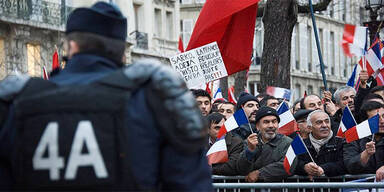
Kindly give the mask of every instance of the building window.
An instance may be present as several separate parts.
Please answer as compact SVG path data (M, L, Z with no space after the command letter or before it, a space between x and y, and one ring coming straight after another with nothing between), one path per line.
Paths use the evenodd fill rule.
M169 40L173 40L174 38L174 27L175 25L173 23L174 19L173 18L173 13L169 11L167 11L166 14L166 25L167 33L167 37Z
M40 49L40 45L32 44L27 43L27 56L28 74L31 76L36 76L40 77L41 75L41 60Z
M307 43L307 53L308 67L308 71L311 72L312 72L312 30L310 26L308 26L307 29L308 38Z
M138 4L134 4L133 7L134 5L134 13L135 27L135 31L138 31L143 32L144 30L143 26L144 27L142 19L143 17L143 10L142 5Z
M308 93L308 95L313 94L313 86L312 85L308 85L307 95Z
M342 19L345 23L346 19L347 8L346 3L347 3L346 0L342 0L341 2L342 4L342 8L343 6L342 11Z
M188 46L188 43L192 34L193 27L193 23L192 19L185 19L183 20L182 21L182 33L183 39L182 37L184 46L185 48L187 44Z
M334 4L331 2L328 7L329 9L329 13L331 18L334 18Z
M321 50L322 54L324 54L324 42L323 33L323 29L321 28L319 28L319 36L320 40L319 38L320 42Z
M300 68L300 45L299 30L299 24L297 24L296 27L295 33L296 31L295 38L295 50L296 64L295 66L298 71Z
M181 0L181 4L191 4L192 2L192 0Z
M196 0L196 3L205 3L207 1L205 0Z
M335 57L335 37L334 32L331 31L330 34L330 38L331 48L330 46L331 50L330 48L331 54L331 63L329 64L331 67L331 75L334 75L335 73L335 64L336 66Z
M154 15L155 19L154 17L154 23L155 21L154 25L155 29L154 28L154 33L156 37L162 37L162 24L161 9L159 9L155 8L154 11L155 14Z
M0 38L0 80L4 78L6 74L5 57L4 41L4 39Z
M295 87L295 97L294 95L295 99L296 100L302 97L301 90L301 85L300 84L296 84Z

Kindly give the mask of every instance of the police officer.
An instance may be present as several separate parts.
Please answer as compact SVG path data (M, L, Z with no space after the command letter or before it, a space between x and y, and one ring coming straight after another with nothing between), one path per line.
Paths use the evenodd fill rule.
M68 61L65 68L52 78L51 82L24 76L12 77L0 83L0 107L7 110L7 119L0 126L0 188L53 189L69 190L73 189L130 190L166 190L189 191L207 191L212 190L210 170L203 150L207 132L195 101L182 79L170 69L155 61L147 60L123 67L123 58L127 33L127 21L118 8L105 2L98 2L91 7L75 9L69 16L66 27L66 50Z

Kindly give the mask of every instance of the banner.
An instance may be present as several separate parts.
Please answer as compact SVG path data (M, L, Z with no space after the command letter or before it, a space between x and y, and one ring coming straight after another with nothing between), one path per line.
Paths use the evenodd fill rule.
M177 55L170 58L170 62L173 68L181 74L187 84L188 87L193 87L219 79L228 75L227 71L224 64L219 48L216 42L208 44Z

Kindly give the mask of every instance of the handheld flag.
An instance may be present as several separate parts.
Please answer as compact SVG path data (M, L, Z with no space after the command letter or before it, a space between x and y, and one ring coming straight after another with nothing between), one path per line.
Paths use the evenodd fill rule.
M275 97L276 98L281 98L285 99L289 101L291 96L291 91L288 89L277 87L268 86L266 90L266 92L267 94Z
M219 100L224 100L225 102L225 100L222 94L221 89L222 88L218 88L215 94L214 95L213 101L214 99L214 101Z
M224 163L228 161L228 155L226 143L225 138L225 136L223 136L214 143L208 151L206 155L208 159L208 164L210 165L218 163Z
M346 106L343 111L343 115L340 123L338 131L336 136L338 137L345 138L344 132L354 127L356 127L357 124L353 116L353 115L348 106Z
M352 87L356 86L355 85L355 79L356 75L357 63L354 67L353 71L346 85Z
M356 26L348 24L345 24L344 29L342 43L343 50L345 54L349 57L352 57L353 55L358 56L358 57L363 55L364 53L365 48L367 40L366 41L367 27Z
M366 61L366 66L365 66L369 76L373 75L374 73L383 67L381 60L381 52L380 50L382 46L380 41L378 40L376 40L373 44L368 50L366 55L364 56ZM361 58L359 62L359 66L360 65L362 69L364 69L364 65L363 58Z
M378 114L364 121L356 126L349 129L345 132L346 141L349 143L356 140L360 139L378 132L379 128L379 116Z
M248 123L248 120L244 111L242 110L244 109L239 109L230 117L225 121L223 126L220 129L217 135L217 138L221 138L223 136L228 132L239 127L240 125Z
M229 88L228 91L228 101L232 103L237 104L237 101L234 95L234 87L233 86Z
M48 80L49 79L47 71L44 65L43 67L43 78L44 80Z
M295 137L292 142L286 153L284 161L284 168L287 173L290 174L290 169L292 165L295 158L299 155L307 152L307 150L300 136L299 135Z
M60 68L58 57L57 49L56 49L53 55L52 66L52 71L54 71L56 69Z
M181 36L179 37L178 48L179 52L182 53L184 52L184 48Z
M289 109L289 108L285 102L282 102L282 103L277 110L277 112L280 118L279 129L278 127L278 132L285 135L289 135L294 132L298 130L298 128L294 117Z
M195 26L187 48L186 50L190 50L216 41L220 50L225 66L229 75L246 69L250 67L253 47L253 42L258 4L259 0L211 0L205 2Z

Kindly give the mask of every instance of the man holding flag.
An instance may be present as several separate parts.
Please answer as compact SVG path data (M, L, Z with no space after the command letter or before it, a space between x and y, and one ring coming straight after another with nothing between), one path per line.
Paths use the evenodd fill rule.
M291 143L292 139L277 132L278 126L280 119L275 109L268 107L263 107L256 113L256 127L259 131L259 134L253 133L247 137L247 146L237 163L240 174L246 175L246 181L250 182L254 182L262 180L269 181L280 180L288 176L284 168L283 164L286 152Z
M378 125L373 125L378 127L378 132L368 136L352 142L345 145L343 150L344 160L345 165L349 173L354 174L371 174L376 173L376 179L379 181L384 178L384 126L384 105L378 102L373 101L369 101L362 105L361 110L368 119L373 118L378 115L379 117ZM361 133L372 132L371 123L369 126L361 127L364 129L358 131L357 136ZM348 131L354 129L352 128L345 133L348 140Z
M236 134L244 140L252 133L254 133L258 131L255 127L255 119L257 112L259 109L259 103L258 99L254 96L248 93L244 92L242 92L239 97L237 105L237 110L242 109L243 109L249 122L249 124L245 124L240 126L239 129L234 130L235 135Z
M346 173L346 169L343 162L343 144L344 142L342 138L333 137L330 121L328 114L320 110L317 110L310 113L307 118L307 126L311 129L311 133L309 134L309 138L303 140L306 147L313 158L314 162L313 162L308 154L303 154L298 156L298 163L295 170L295 174L302 175L307 175L311 177L324 175L329 176L333 176L342 175Z

